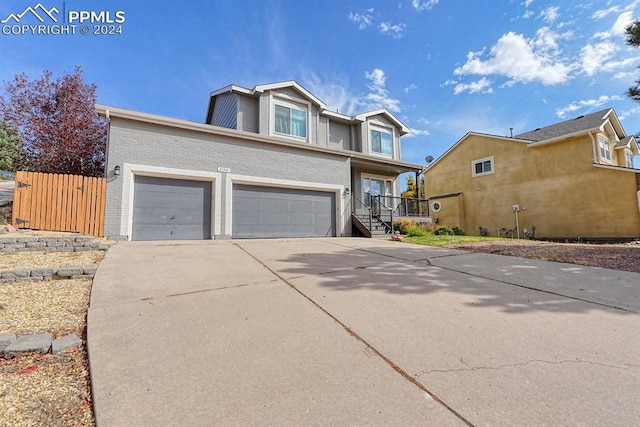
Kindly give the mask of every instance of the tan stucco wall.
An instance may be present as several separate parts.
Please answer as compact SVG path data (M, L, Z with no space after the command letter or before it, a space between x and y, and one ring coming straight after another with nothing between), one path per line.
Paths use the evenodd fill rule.
M425 173L428 197L455 192L463 192L458 198L442 199L442 211L431 214L441 224L457 225L470 235L479 235L479 227L486 227L491 235L497 235L499 229L513 228L516 224L512 206L517 204L520 208L518 215L521 234L524 229L536 228L535 237L640 237L640 212L638 205L635 173L593 167L593 144L588 136L530 148L526 143L511 139L470 134ZM472 160L494 157L494 174L472 177Z

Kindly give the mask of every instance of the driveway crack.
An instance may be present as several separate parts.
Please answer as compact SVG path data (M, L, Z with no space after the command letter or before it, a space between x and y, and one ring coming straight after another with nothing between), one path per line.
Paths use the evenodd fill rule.
M356 332L321 305L307 295L288 280L267 265L238 243L231 243L243 251L297 293L343 328L347 333L365 346L366 351L378 357L403 378L407 381L412 384L446 409L466 425L473 427L473 424L462 415L442 400L433 392L427 389L424 385L394 362Z
M570 359L554 361L538 359L534 359L519 363L507 364L492 366L471 366L467 364L461 359L461 362L465 367L454 369L435 369L420 371L413 375L417 378L435 373L445 373L468 372L491 370L496 371L509 368L520 367L535 364L559 365L568 364L584 364L620 370L629 372L638 373L638 367L631 365L623 366L607 364L586 360L574 359ZM633 369L629 366L632 366L637 369Z

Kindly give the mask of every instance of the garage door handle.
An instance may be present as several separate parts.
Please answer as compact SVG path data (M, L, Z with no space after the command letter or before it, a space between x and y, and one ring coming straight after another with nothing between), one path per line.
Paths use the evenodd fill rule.
M173 216L169 219L175 219L175 215L176 214L172 215Z

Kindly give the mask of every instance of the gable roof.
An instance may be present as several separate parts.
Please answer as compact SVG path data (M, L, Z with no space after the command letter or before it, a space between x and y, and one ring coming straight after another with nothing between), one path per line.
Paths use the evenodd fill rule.
M507 141L514 141L522 143L529 147L533 147L544 144L557 142L568 138L589 132L600 131L604 131L605 127L610 126L613 130L619 139L615 146L617 150L625 147L629 147L635 155L640 154L640 148L635 136L626 136L620 121L612 108L607 108L596 112L581 116L545 127L522 133L509 137L480 133L471 131L466 134L426 168L431 168L458 146L471 136L486 136Z
M383 115L400 129L400 136L405 135L409 133L409 128L390 112L384 108L352 116L332 111L327 109L327 105L297 82L293 80L259 85L257 85L252 89L246 88L232 84L211 92L210 95L209 107L207 115L207 120L210 118L213 98L224 93L233 92L249 96L255 97L259 96L266 91L287 88L292 88L296 90L319 108L321 114L337 119L344 122L365 122L369 116Z
M625 135L619 120L612 108L607 109L584 115L552 125L515 135L514 138L527 140L535 142L545 141L589 131L600 130L608 122L610 122L618 136L622 137Z

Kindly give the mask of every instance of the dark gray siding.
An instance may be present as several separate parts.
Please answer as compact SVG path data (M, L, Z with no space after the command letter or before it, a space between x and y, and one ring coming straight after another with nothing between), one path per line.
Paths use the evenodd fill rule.
M215 102L213 114L212 123L214 125L232 129L237 129L237 96L232 93L225 93L217 96Z

